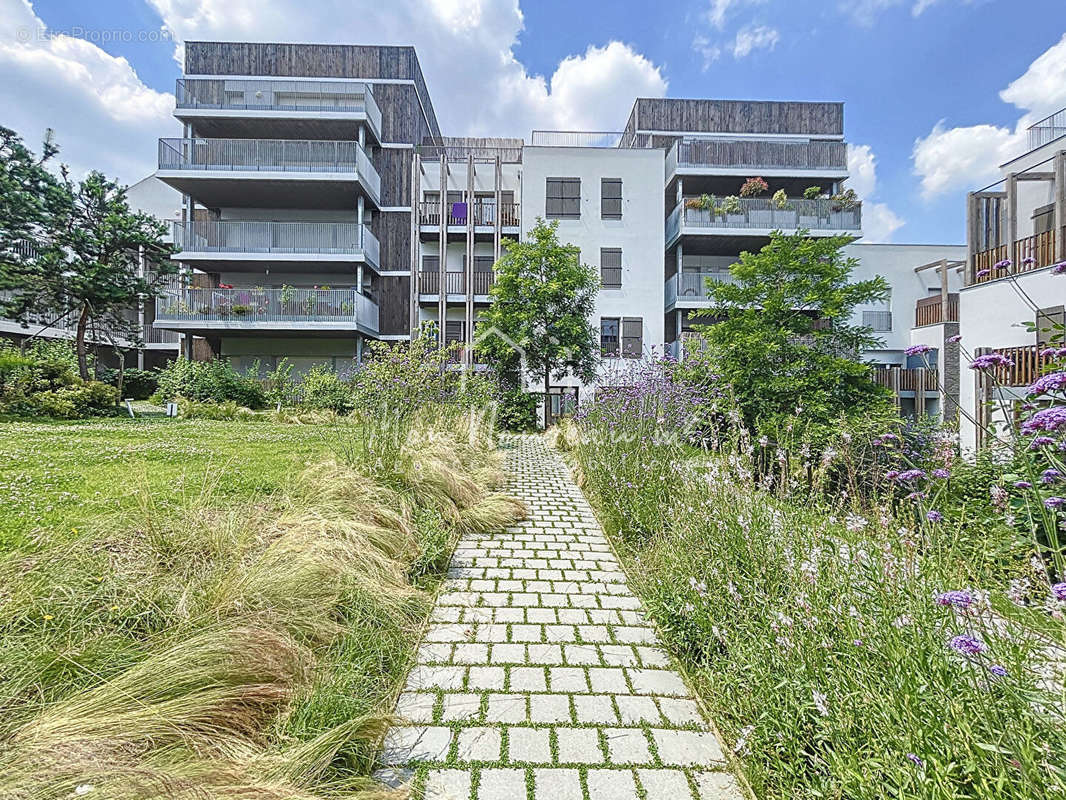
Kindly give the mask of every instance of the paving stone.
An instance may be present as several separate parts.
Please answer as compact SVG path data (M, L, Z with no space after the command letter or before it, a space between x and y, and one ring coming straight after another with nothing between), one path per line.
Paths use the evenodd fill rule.
M595 769L587 771L588 800L637 800L638 795L632 773L627 770L616 770Z
M664 716L676 725L681 726L691 723L702 725L704 721L696 701L685 699L664 697L659 699L659 705Z
M527 696L523 694L489 694L488 699L488 704L485 718L487 722L495 723L504 722L522 722L527 720L526 705Z
M657 667L666 668L670 667L670 663L669 659L665 653L655 648L647 647L637 647L636 649L643 666L648 667Z
M564 660L571 665L593 665L598 666L600 662L599 652L594 645L572 644L563 645Z
M562 651L559 645L555 644L530 644L528 647L529 658L528 663L532 664L549 665L555 665L563 663Z
M735 777L731 774L722 772L703 772L694 774L699 800L741 800L744 796Z
M539 729L519 727L510 727L508 731L508 757L511 762L524 762L536 764L546 764L551 763L551 753L549 737L549 731L543 728Z
M643 669L629 669L628 673L634 692L638 694L645 694L688 697L689 692L678 674L667 670Z
M481 695L468 693L444 693L443 698L441 721L448 722L476 719L480 717L481 701Z
M490 661L495 664L517 663L520 664L525 662L525 645L519 644L495 644L492 648Z
M719 744L711 732L699 732L655 729L651 731L662 764L681 766L708 766L723 762L724 758Z
M639 781L644 790L646 800L686 800L691 797L691 790L686 776L683 771L675 769L638 769L637 773Z
M411 722L418 723L429 723L433 721L433 713L437 698L436 693L424 692L402 692L398 699L396 709L396 714Z
M543 667L511 667L510 672L510 690L514 692L542 692L546 690L546 681Z
M557 728L555 732L557 739L557 756L559 763L574 763L597 764L604 762L603 755L600 747L598 730L589 728Z
M551 667L548 672L552 692L586 692L589 688L584 669L577 667Z
M457 666L417 666L409 673L406 689L413 690L436 688L448 690L461 689L463 681L465 668Z
M505 685L505 671L503 667L481 666L475 666L469 668L467 682L468 688L474 690L503 690Z
M657 641L654 632L651 628L641 627L619 626L614 628L614 636L616 641L621 643L644 644L654 643Z
M655 724L661 724L662 718L652 697L627 695L616 695L615 699L621 719L624 724L638 725L644 722Z
M544 798L544 800L583 800L583 794L580 783L580 776L577 769L535 769L534 774L534 780L535 798Z
M526 797L525 771L521 769L504 769L497 768L481 770L477 796L477 800L516 800Z
M471 779L471 774L468 770L448 769L449 770L431 770L427 775L424 793L425 800L466 800L470 797Z
M530 710L529 721L536 723L570 722L571 718L569 695L530 695Z
M644 732L638 728L609 728L604 730L610 760L612 764L620 765L635 764L648 764L652 758Z
M574 695L573 699L576 716L579 723L603 723L616 724L618 720L609 695L593 694L591 695Z
M420 761L446 761L453 734L449 728L438 726L417 726L415 727L395 727L388 732L383 743L381 761L387 765L400 765Z
M633 648L626 645L601 645L600 649L604 662L611 666L637 666L639 662Z
M540 642L542 639L542 628L538 625L520 625L516 624L511 626L511 640L515 642Z
M494 762L499 761L501 754L502 735L500 729L492 727L471 727L460 730L457 748L457 757L459 761L481 761Z
M592 667L587 671L593 693L604 693L627 694L629 690L623 669L617 668L608 668Z
M452 657L453 662L457 664L484 664L488 663L488 645L475 643L462 643L456 645Z

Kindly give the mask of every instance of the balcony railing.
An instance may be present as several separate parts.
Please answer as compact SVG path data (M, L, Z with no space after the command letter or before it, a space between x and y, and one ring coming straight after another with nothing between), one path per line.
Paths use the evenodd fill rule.
M1004 244L974 254L973 283L984 283L1011 275L1021 274L1050 266L1056 263L1056 234L1054 229L1017 240L1012 246ZM1009 259L1010 265L1003 267L996 267ZM1066 235L1065 228L1062 235Z
M713 282L732 283L736 280L727 269L717 271L693 272L683 271L672 276L667 280L665 288L665 301L668 306L679 300L711 300L710 290L708 286L708 280Z
M184 253L230 253L362 255L375 266L379 263L380 244L369 228L356 223L324 222L218 221L174 222L173 233L175 245Z
M275 324L279 323L310 324L330 323L341 326L357 324L373 331L378 329L378 306L355 289L258 288L190 288L167 292L156 301L156 323L194 322L225 327L252 327L259 323Z
M778 208L774 202L766 198L737 198L737 205L730 211L725 211L725 200L719 200L716 207L707 209L689 206L696 198L685 198L674 210L667 222L667 242L680 233L681 227L709 229L717 228L728 229L793 230L802 228L814 231L861 231L861 204L844 210L827 198L811 199L789 199L785 208Z
M959 322L959 299L957 293L949 293L947 300L947 318L944 317L942 299L938 296L923 298L916 301L915 316L915 327L943 324L945 322Z
M679 167L699 167L706 166L763 169L843 170L847 168L847 151L845 142L835 141L770 141L750 139L732 140L702 139L679 140L677 147L677 162Z
M475 202L472 207L474 226L495 226L497 221L497 211L495 202ZM440 225L441 210L439 201L428 200L418 202L419 224L424 225ZM466 226L471 209L467 203L447 203L447 226ZM499 207L499 222L502 227L517 227L519 223L519 203L501 203Z
M1035 123L1028 128L1028 147L1030 151L1034 150L1059 138L1066 136L1066 107Z
M653 144L653 136L649 133L641 133L610 131L574 131L532 130L530 144L536 146L575 147L639 149L650 148Z
M217 171L228 172L302 172L351 173L364 183L375 200L380 196L381 178L363 148L356 141L342 140L238 139L163 138L159 140L158 166L160 170Z
M369 84L324 80L255 80L220 78L186 78L177 79L175 95L177 109L211 109L245 111L288 111L296 113L313 112L348 112L365 114L376 134L380 135L382 116Z
M990 379L1001 386L1015 387L1031 385L1040 375L1051 359L1041 355L1041 348L1036 344L1010 347L995 348L994 352L1000 353L1010 361L1009 365L997 366L986 372ZM980 348L975 351L975 355L982 355L993 351L988 348Z
M938 373L937 369L894 367L873 369L872 378L876 384L889 388L895 393L902 392L933 391L937 390L938 382Z
M447 271L445 275L445 288L446 294L454 294L465 295L467 290L466 273L457 271ZM472 280L473 296L488 295L491 288L494 284L495 272L478 271L473 273ZM426 295L440 295L440 273L435 271L425 271L420 273L419 280L420 284L419 293Z

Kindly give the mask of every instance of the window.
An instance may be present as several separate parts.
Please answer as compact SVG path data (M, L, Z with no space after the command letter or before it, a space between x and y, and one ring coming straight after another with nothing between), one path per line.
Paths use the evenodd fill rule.
M580 178L546 178L546 201L545 214L548 219L580 219Z
M432 272L434 273L439 272L439 255L422 255L422 272Z
M887 332L892 330L892 322L891 311L883 310L864 310L862 313L862 325L868 327L877 332Z
M619 338L620 318L601 318L600 325L600 338L601 356L615 358L619 356Z
M601 181L601 219L622 219L622 179L604 178Z
M623 318L621 327L622 341L621 353L623 358L640 358L643 350L643 325L642 318Z
M930 368L936 368L939 362L939 351L937 347L923 353L906 356L905 363L905 367L909 369Z
M601 285L602 289L622 289L622 250L618 248L600 248Z

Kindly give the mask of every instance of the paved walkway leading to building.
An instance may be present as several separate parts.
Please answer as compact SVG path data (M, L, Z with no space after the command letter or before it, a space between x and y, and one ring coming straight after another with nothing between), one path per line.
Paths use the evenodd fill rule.
M426 635L395 711L406 721L386 734L379 777L394 786L412 780L416 796L455 800L722 800L742 797L717 741L682 679L662 650L589 506L561 459L538 436L506 437L508 492L528 503L530 519L498 533L466 535L458 545Z

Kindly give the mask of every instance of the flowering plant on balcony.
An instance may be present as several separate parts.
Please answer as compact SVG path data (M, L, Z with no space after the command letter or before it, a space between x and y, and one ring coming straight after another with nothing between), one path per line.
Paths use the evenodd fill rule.
M743 213L743 208L738 197L733 195L725 197L719 213L734 215L738 215Z
M741 187L739 193L741 197L756 197L768 191L768 184L762 177L751 177L746 180Z
M819 198L822 194L822 190L820 186L811 186L804 190L803 195L805 199L811 200Z
M685 208L695 210L711 210L715 208L716 204L716 199L713 195L705 194L695 197L689 198L685 200Z
M833 211L841 211L852 210L858 207L860 203L859 197L854 189L846 189L846 190L831 197L832 207Z
M784 189L778 189L772 196L771 201L774 207L778 210L785 210L791 207Z

